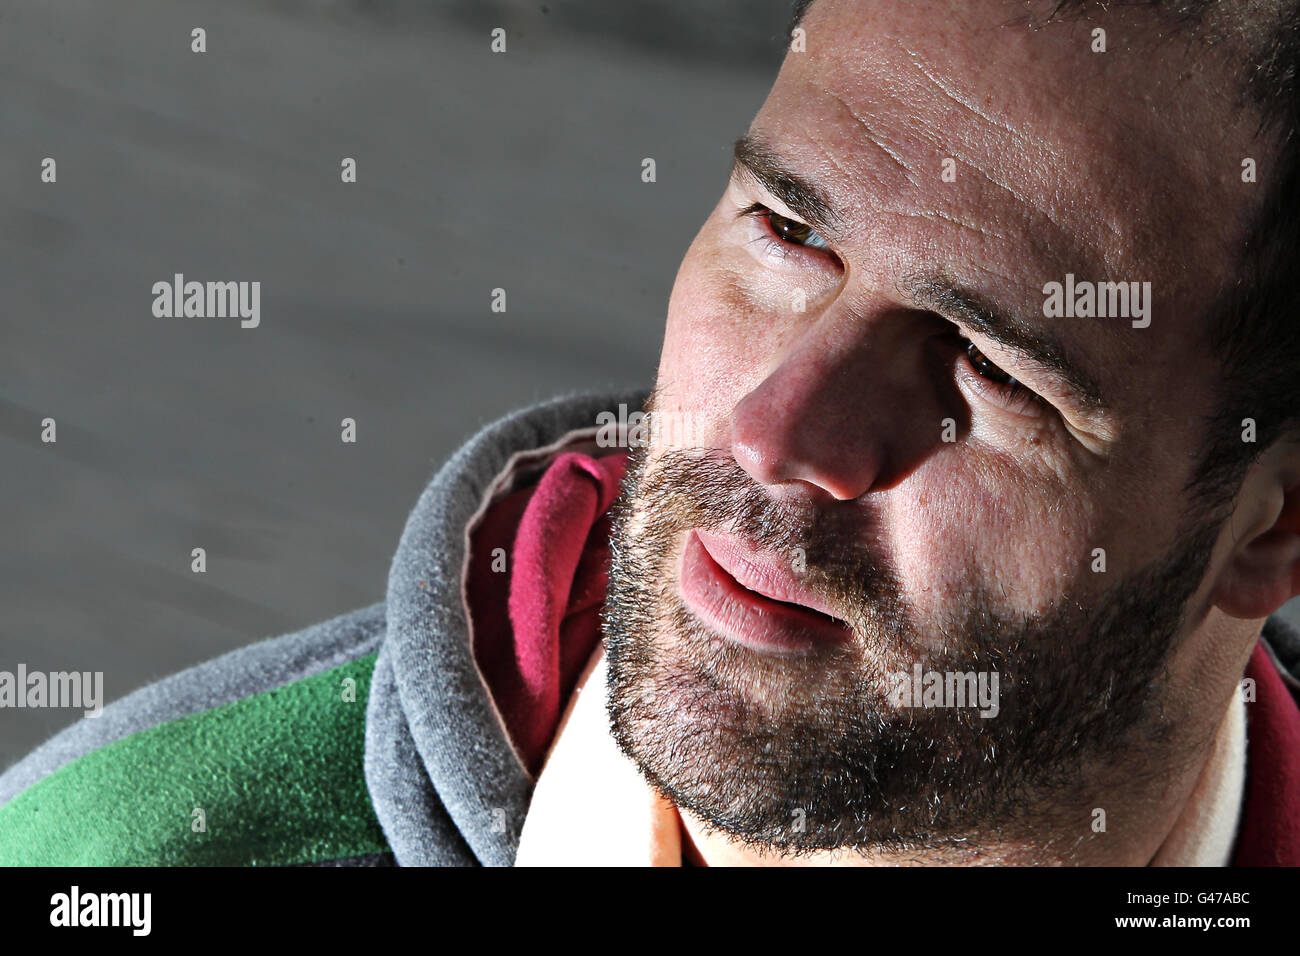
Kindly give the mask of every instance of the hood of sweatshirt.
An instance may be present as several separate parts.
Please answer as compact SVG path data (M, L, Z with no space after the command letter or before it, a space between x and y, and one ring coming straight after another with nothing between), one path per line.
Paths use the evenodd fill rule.
M540 758L559 715L565 693L585 659L578 643L592 650L605 570L598 554L582 562L583 542L614 499L622 473L620 449L597 446L598 415L626 416L641 409L647 393L643 390L610 395L568 396L515 413L488 426L460 449L432 479L410 515L389 571L385 634L375 665L366 715L365 775L375 810L399 865L512 864ZM558 499L583 498L568 511L576 539L554 540L555 553L514 554L510 544L502 544L507 571L551 576L532 584L538 601L519 605L515 614L523 619L538 611L532 634L549 635L571 615L587 621L561 628L568 642L531 641L499 628L479 637L480 667L468 604L472 537L492 508L535 479L559 456L574 449L585 452L573 473L575 495L556 488ZM548 605L545 597L564 590L566 575L570 583L559 609ZM589 464L612 454L618 464L603 469ZM494 676L501 707L484 671ZM488 607L483 620L500 621Z

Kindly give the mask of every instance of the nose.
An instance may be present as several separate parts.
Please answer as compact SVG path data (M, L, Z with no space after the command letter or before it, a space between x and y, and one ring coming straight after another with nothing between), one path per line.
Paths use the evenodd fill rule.
M826 317L800 337L770 373L735 405L730 420L731 452L737 463L759 483L771 486L798 486L838 501L852 500L899 479L903 471L939 439L942 415L922 362L921 345L909 341L906 313L866 319L860 316L846 322Z

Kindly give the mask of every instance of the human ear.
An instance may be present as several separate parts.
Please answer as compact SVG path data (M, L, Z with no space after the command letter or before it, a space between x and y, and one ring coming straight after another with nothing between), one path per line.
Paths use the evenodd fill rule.
M1300 594L1300 482L1294 482L1282 492L1280 508L1274 499L1271 510L1276 508L1276 515L1271 522L1264 520L1262 529L1243 539L1237 544L1213 591L1213 604L1230 617L1251 620L1266 618L1290 599Z

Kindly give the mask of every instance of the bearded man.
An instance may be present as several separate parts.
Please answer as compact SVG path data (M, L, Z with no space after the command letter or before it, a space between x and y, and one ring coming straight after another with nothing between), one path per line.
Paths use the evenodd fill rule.
M789 52L768 98L736 146L733 174L679 268L653 393L569 397L519 412L481 431L435 476L406 525L382 604L227 656L136 693L67 731L0 776L0 862L796 865L955 864L1300 864L1300 640L1274 613L1300 590L1300 309L1290 269L1297 250L1296 73L1300 17L1292 0L1259 3L805 0L796 8ZM176 807L203 806L226 822L219 839L193 840L188 816L159 813L159 787L183 780ZM230 761L200 746L217 727Z

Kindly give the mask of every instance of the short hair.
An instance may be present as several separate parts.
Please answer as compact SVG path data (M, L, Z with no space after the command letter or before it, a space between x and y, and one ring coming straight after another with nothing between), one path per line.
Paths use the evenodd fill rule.
M1233 35L1232 55L1240 73L1242 99L1260 112L1260 133L1274 133L1278 148L1260 179L1264 192L1230 270L1230 279L1206 310L1205 342L1220 358L1221 375L1215 393L1215 410L1206 423L1201 454L1186 488L1198 514L1231 506L1249 467L1276 441L1300 438L1300 287L1295 260L1300 243L1300 156L1295 133L1300 114L1296 75L1300 66L1300 0L1282 0L1251 7L1247 14L1232 0L1047 0L1047 15L1032 23L1082 18L1114 7L1145 8L1161 16L1170 29L1165 36L1189 35L1213 46ZM795 0L787 34L800 24L814 0ZM1241 438L1245 418L1255 422L1255 443L1248 443Z

